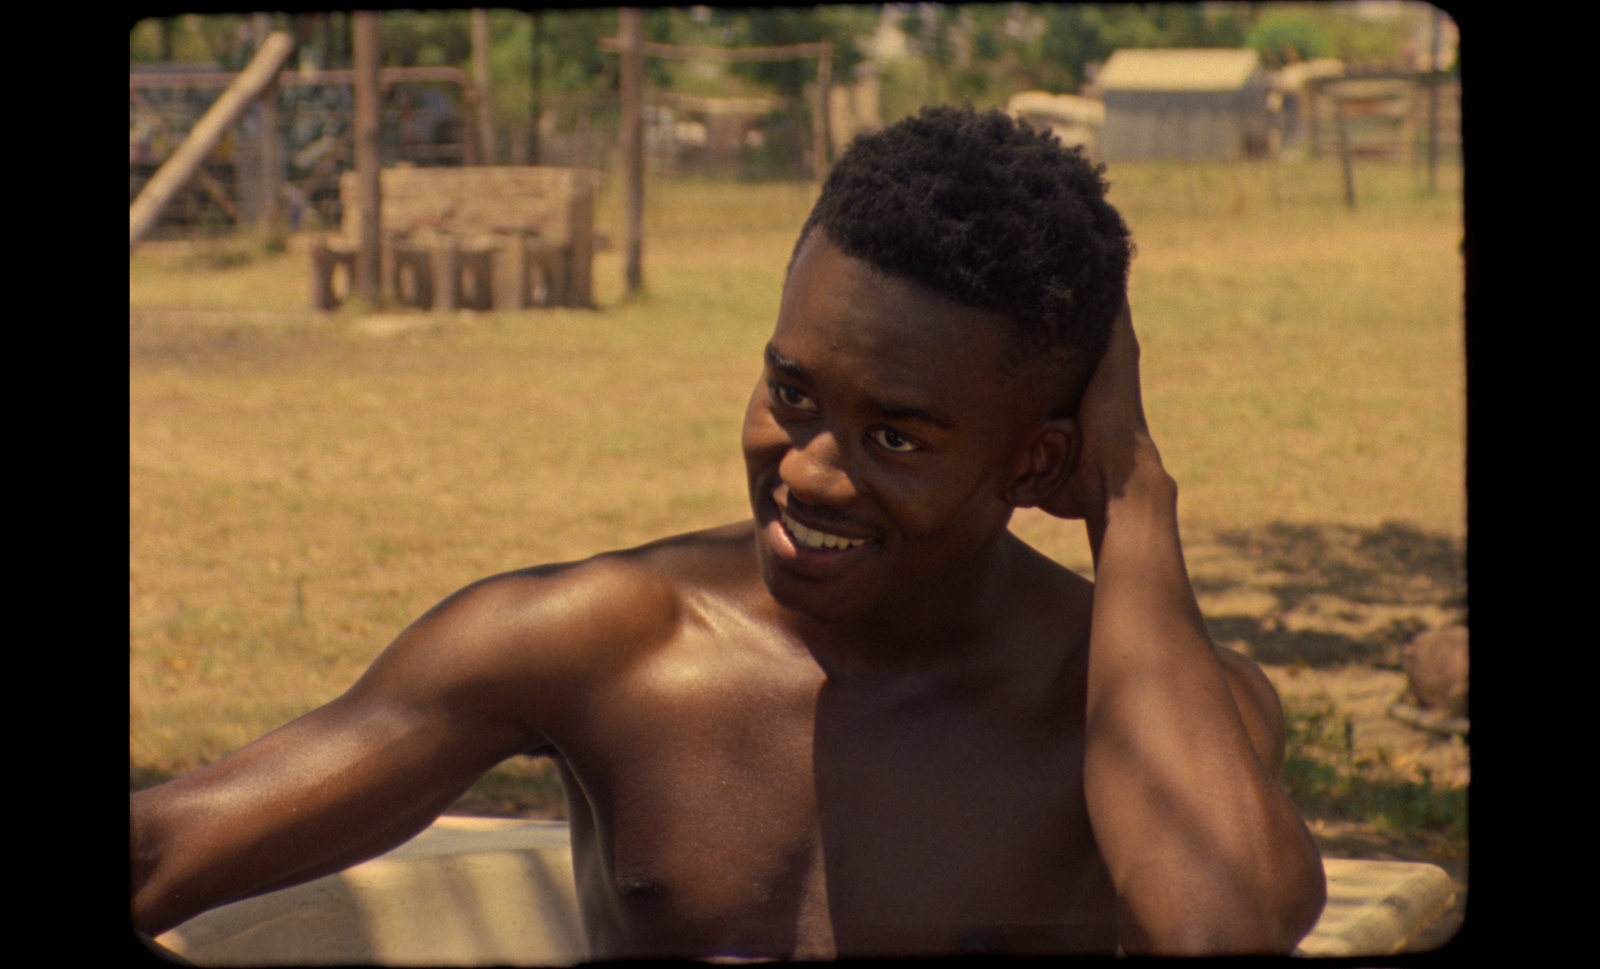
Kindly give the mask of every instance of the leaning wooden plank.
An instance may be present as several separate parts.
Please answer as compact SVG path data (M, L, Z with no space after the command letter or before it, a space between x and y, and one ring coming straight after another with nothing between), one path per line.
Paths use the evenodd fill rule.
M188 181L225 134L249 105L267 89L294 47L293 41L286 33L276 32L269 36L249 65L193 128L187 138L146 184L130 207L130 248L155 225L163 209Z
M586 960L587 950L579 911L566 823L446 817L398 849L334 875L211 910L161 935L157 943L196 964L207 966L338 965L572 965Z
M1392 955L1441 916L1454 903L1454 892L1449 876L1442 868L1428 864L1363 860L1324 859L1328 890L1327 904L1317 925L1296 950L1295 955L1337 957Z
M571 965L588 957L571 861L569 829L564 822L445 817L408 843L347 871L208 911L158 937L157 942L199 965L372 964L413 965ZM1325 859L1329 902L1316 927L1295 952L1303 956L1385 956L1397 951L1446 911L1454 898L1450 878L1440 867L1420 863Z

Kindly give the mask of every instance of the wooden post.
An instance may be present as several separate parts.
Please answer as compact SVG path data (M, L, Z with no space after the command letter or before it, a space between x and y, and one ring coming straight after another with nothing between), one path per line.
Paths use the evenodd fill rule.
M594 220L595 188L581 171L571 174L571 199L568 212L570 250L568 254L569 262L564 281L565 294L562 305L583 308L593 308L592 275L592 264L594 249L593 224Z
M478 154L480 141L478 132L479 124L477 87L469 80L461 85L463 104L463 125L462 166L474 166L479 164Z
M333 13L313 14L316 19L317 27L320 33L321 60L318 66L324 69L332 69L338 66L335 51Z
M535 166L540 165L540 124L542 117L542 37L543 9L532 11L531 83L532 81L531 118L528 147L528 164Z
M1308 157L1315 158L1322 157L1320 114L1322 110L1321 87L1315 79L1305 86L1306 96L1305 122L1307 129L1305 136L1308 147Z
M282 32L270 35L250 63L194 127L185 140L145 185L130 207L130 248L155 225L163 209L196 172L204 160L248 107L270 85L293 48L292 38Z
M263 92L260 99L260 127L259 152L260 176L257 221L262 228L271 231L278 222L278 206L281 181L281 154L278 107L278 89L275 78ZM252 31L257 49L261 49L270 33L270 13L254 13L252 17Z
M461 278L458 241L454 235L446 235L438 240L431 253L432 264L433 310L437 313L448 313L458 309Z
M642 263L642 223L644 158L643 105L644 96L642 10L638 8L622 8L619 12L621 55L622 149L625 177L626 233L625 268L625 288L628 295L636 295L643 290Z
M325 236L318 235L313 238L310 249L312 265L311 281L312 291L312 303L315 308L321 310L332 310L338 305L332 290L333 261Z
M1333 100L1335 111L1335 124L1341 167L1346 205L1351 211L1355 211L1357 205L1347 127L1347 113L1344 99L1335 94Z
M478 131L481 148L481 164L495 165L497 158L492 117L492 105L490 93L489 46L488 10L481 8L472 8L470 18L474 84L476 90Z
M381 56L378 12L368 10L354 12L352 20L355 72L354 84L355 92L354 148L360 216L354 292L371 306L378 305L381 284L381 193L380 186L381 140L378 73Z
M814 176L819 183L825 179L828 168L828 154L830 143L830 95L833 47L832 42L825 40L821 44L818 62L817 87L817 103L813 127Z
M1436 193L1439 131L1439 97L1441 26L1442 11L1435 6L1432 11L1430 66L1428 89L1427 170L1427 190L1430 195Z
M501 311L522 309L528 306L528 239L523 231L513 231L500 236L502 244L494 250L491 277L494 282L494 308Z

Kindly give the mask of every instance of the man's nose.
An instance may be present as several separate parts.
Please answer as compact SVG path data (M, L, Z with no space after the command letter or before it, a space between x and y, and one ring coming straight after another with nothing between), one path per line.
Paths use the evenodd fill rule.
M803 442L796 440L784 457L779 468L780 479L802 503L817 505L842 505L855 498L855 487L848 473L844 454L835 435L830 431L824 431Z

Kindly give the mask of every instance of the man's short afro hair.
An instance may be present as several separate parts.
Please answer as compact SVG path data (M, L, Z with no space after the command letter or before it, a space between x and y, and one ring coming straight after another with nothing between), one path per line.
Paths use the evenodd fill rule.
M908 278L958 302L1007 314L1019 325L1021 358L1064 349L1073 360L1074 399L1105 350L1113 323L1124 302L1132 247L1126 223L1107 201L1103 166L1092 165L1078 150L1065 150L1050 133L1037 131L996 110L979 114L970 108L931 107L884 130L857 138L829 175L795 250L817 226L836 247L887 275Z

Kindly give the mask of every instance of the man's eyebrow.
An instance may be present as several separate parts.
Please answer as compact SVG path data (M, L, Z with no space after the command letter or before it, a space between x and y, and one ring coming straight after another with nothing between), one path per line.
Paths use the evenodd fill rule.
M908 404L893 403L870 399L865 405L881 418L888 420L914 420L948 430L955 426L956 420L946 413ZM764 353L767 364L773 369L798 380L811 381L811 375L802 365L768 345Z
M765 359L768 365L774 369L796 379L810 380L810 373L796 361L783 355L770 345L765 348Z
M911 405L895 404L872 400L866 405L883 418L890 420L913 420L930 424L947 430L953 428L956 423L954 418L945 413Z

